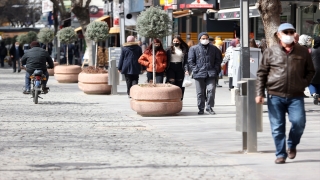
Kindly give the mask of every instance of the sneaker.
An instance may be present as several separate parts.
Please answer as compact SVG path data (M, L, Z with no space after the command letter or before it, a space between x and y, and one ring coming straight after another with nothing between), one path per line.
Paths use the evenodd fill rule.
M318 105L319 102L318 97L319 99L319 94L314 94L313 97L313 103L316 105Z
M30 90L25 90L24 89L23 94L30 94Z
M223 87L221 85L217 84L216 87Z
M209 114L214 115L215 113L212 108L207 108L206 110Z
M198 115L203 115L204 114L204 110L199 110Z

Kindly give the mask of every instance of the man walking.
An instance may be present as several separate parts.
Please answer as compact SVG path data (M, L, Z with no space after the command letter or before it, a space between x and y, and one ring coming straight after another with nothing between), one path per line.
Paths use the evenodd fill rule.
M16 62L18 62L18 72L19 74L21 70L21 66L20 59L24 54L24 52L22 48L19 43L20 42L16 42L14 46L11 47L10 52L10 56L12 60L13 68L13 73L15 73L17 68L16 67Z
M265 95L264 92L266 87L268 95L267 97L269 118L273 137L276 148L276 158L275 163L280 164L285 163L287 157L294 159L296 155L297 151L296 147L299 143L305 127L306 119L304 104L304 90L309 84L315 72L311 57L307 48L294 43L294 37L295 29L290 23L283 23L278 28L277 36L281 42L265 50L257 74L257 81L256 90L257 92L256 103L263 104ZM289 120L292 124L287 142L288 150L286 153L286 134L285 130L286 124L286 111L288 114Z
M197 96L198 107L199 111L198 114L200 115L204 114L205 102L206 100L206 111L213 115L215 113L212 108L214 106L215 94L216 78L219 74L220 69L220 65L222 61L222 55L220 50L215 46L209 43L209 35L205 32L201 32L198 36L200 43L196 45L191 47L188 54L188 62L190 67L193 72L193 77L195 81Z

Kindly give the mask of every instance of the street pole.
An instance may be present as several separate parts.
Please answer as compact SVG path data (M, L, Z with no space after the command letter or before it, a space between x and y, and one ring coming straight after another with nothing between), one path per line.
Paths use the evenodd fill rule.
M240 66L241 78L250 78L250 56L249 37L249 0L240 0L240 14L241 34L241 57Z

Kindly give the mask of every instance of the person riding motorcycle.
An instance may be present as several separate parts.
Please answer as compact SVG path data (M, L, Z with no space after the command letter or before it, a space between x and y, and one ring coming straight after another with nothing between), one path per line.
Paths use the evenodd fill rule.
M21 59L22 66L25 66L26 70L25 81L25 88L23 92L23 94L30 94L30 85L31 81L30 79L30 75L32 75L35 70L42 70L44 75L46 76L46 80L43 83L42 89L44 93L47 93L49 88L46 87L46 86L49 76L47 69L47 62L48 64L48 68L50 69L54 67L53 61L48 52L40 47L40 43L36 41L33 41L30 45L31 49L25 52L25 53Z

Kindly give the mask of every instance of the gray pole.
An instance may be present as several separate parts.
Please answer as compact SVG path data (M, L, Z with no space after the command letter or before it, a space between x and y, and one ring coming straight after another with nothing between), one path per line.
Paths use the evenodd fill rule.
M171 34L167 36L167 47L170 47L172 44L172 34ZM171 9L166 10L168 11L169 18L172 20L173 18L173 10Z
M249 0L240 0L240 13L241 33L241 51L240 66L241 78L250 78L250 56L249 37Z
M257 152L257 124L258 118L257 106L255 102L256 92L255 93L256 80L252 78L248 78L250 79L247 79L247 122L247 152Z
M190 35L191 29L191 16L189 15L185 18L187 18L186 21L186 38L187 42L191 39ZM196 41L195 43L197 43Z

